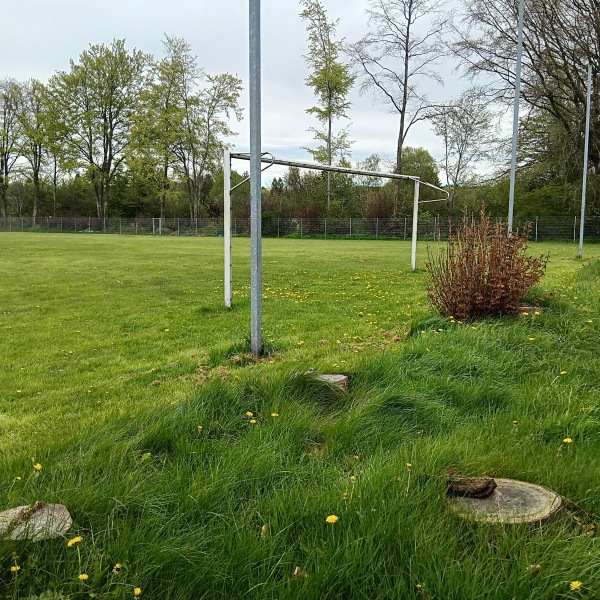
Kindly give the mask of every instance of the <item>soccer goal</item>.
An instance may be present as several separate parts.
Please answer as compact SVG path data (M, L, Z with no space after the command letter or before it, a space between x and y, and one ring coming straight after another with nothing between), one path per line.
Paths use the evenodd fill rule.
M413 181L414 185L412 232L411 270L415 271L416 267L417 232L419 203L445 201L449 198L449 192L430 183L422 181L416 176L390 173L386 173L306 162L278 159L268 152L261 155L261 162L266 165L261 172L274 165L278 165L306 169L380 178ZM232 307L232 270L231 247L231 192L238 187L249 181L249 177L240 182L235 186L231 188L231 159L237 159L250 161L250 153L232 153L225 149L223 160L224 186L224 285L225 307ZM445 197L440 199L423 201L419 201L420 186L426 186L444 193ZM263 277L256 278L261 281ZM252 285L254 284L254 275Z

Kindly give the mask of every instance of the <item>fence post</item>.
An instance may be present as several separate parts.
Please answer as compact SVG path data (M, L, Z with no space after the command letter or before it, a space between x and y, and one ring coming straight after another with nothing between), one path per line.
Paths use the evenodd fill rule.
M327 219L325 216L324 223L324 233L326 239L327 237Z
M122 232L122 220L123 219L119 218L119 233L121 236Z
M535 242L538 242L538 216L536 216L535 223Z
M277 238L281 237L280 236L280 219L278 216L277 221Z
M352 237L352 218L349 218L349 237Z
M106 233L106 218L104 215L103 220L103 232Z
M63 230L63 220L61 216L60 223L60 231L62 234Z
M300 236L302 240L303 234L303 220L301 217L300 222Z
M135 223L135 234L137 237L138 231L138 227L137 218L136 216L134 221Z
M434 243L436 240L437 221L437 216L435 216L434 219L433 237L433 239Z
M576 238L577 220L577 216L575 216L574 219L573 240L573 242L576 243Z
M376 239L378 239L379 220L378 216L376 219Z
M74 228L74 232L77 233L77 217L75 217L74 220L75 225Z
M178 235L180 235L180 218L177 218L178 231Z
M404 223L404 240L406 240L407 228L407 219L405 216Z

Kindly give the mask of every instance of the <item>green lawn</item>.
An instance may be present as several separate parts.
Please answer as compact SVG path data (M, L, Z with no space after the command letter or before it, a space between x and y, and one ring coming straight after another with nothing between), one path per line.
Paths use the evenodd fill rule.
M593 528L600 516L600 246L586 245L583 262L577 259L575 244L533 244L532 253L550 253L549 269L533 296L554 290L540 314L462 324L440 318L427 306L425 270L410 273L410 243L397 241L263 240L263 321L269 356L255 361L249 355L249 239L234 239L234 308L224 309L222 239L1 233L0 330L1 509L41 500L64 503L74 516L73 534L85 539L73 549L62 539L33 544L0 542L0 596L11 598L90 598L131 598L138 585L144 598L436 598L440 599L600 597L600 552ZM465 522L448 510L444 502L444 474L450 467L462 474L517 478L551 487L569 500L569 509L543 528L483 526ZM346 395L298 374L308 369L351 375L350 390ZM571 581L582 581L581 592L569 591ZM418 259L422 267L427 254L423 243ZM340 518L333 526L324 520L333 513ZM310 576L292 577L297 566ZM527 568L540 563L538 574Z

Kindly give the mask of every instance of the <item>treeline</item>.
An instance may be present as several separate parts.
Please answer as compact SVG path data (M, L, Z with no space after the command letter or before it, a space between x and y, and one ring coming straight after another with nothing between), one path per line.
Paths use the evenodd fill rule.
M58 215L215 217L222 214L222 153L234 132L231 124L240 119L241 80L229 73L207 74L184 39L164 36L164 56L159 59L137 50L126 50L124 40L90 46L64 71L58 72L46 82L0 79L0 215ZM313 157L323 164L350 164L351 144L347 128L337 124L350 114L349 90L356 85L380 99L383 108L398 115L394 160L385 166L376 153L358 165L364 169L409 174L446 187L452 201L425 206L433 214L458 214L465 207L477 210L483 200L495 215L507 213L509 145L496 130L501 113L513 103L518 3L511 0L463 0L461 19L453 18L436 0L366 0L368 30L361 39L349 42L335 38L339 20L330 21L320 0L302 0L299 23L306 22L308 79L317 103L306 111L315 117ZM588 172L588 211L600 216L600 23L596 1L566 0L559 2L526 2L515 216L578 214L581 200L587 68L591 64L593 77ZM412 214L412 185L290 169L263 191L264 214L280 217L398 217ZM429 98L425 90L443 79L440 55L473 80L473 87L443 101ZM443 143L444 155L437 163L425 149L408 147L406 141L412 126L426 120ZM248 186L240 186L232 196L234 216L245 217L249 210ZM483 182L479 174L483 163L497 167ZM430 190L422 190L423 199L436 199ZM234 172L234 184L243 177Z

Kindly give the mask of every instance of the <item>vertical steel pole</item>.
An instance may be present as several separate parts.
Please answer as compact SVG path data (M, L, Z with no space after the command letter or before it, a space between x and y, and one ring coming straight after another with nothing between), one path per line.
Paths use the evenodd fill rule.
M251 199L251 352L258 357L262 354L262 258L261 235L261 78L260 18L260 0L249 0L249 64L250 86L250 177Z
M231 248L231 195L230 191L231 185L231 177L230 173L231 167L231 163L229 150L225 148L224 152L223 163L224 185L224 293L225 307L230 308L232 304L232 271Z
M588 163L589 139L590 117L591 92L592 74L592 68L590 64L588 67L587 88L587 95L585 140L584 153L583 173L582 194L579 245L579 256L582 257L583 253L584 227L586 200L587 179Z
M509 236L512 232L513 226L514 199L516 172L516 158L518 131L518 124L521 80L521 67L524 13L524 0L520 0L519 9L518 26L517 53L515 77L515 93L513 122L512 149L509 197L508 230Z
M411 263L411 269L413 272L416 268L417 235L418 227L418 207L419 203L420 181L419 179L415 179L414 194L413 214L412 231L412 240Z

